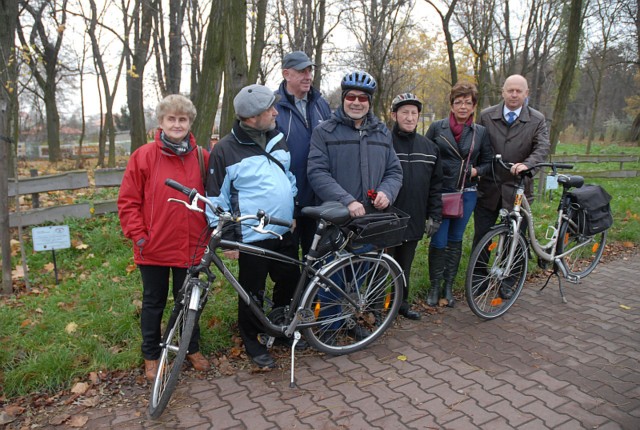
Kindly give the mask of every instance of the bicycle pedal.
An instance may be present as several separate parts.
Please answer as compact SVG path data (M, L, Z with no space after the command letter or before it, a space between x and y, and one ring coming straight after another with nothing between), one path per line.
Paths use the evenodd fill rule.
M275 337L262 333L259 333L257 337L259 343L266 346L267 348L271 348L272 347L275 340Z

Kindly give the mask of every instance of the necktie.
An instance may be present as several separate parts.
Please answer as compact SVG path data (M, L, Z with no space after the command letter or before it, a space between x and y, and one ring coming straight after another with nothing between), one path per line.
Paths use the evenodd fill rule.
M516 117L516 113L514 112L508 112L507 115L507 122L510 126L515 121Z

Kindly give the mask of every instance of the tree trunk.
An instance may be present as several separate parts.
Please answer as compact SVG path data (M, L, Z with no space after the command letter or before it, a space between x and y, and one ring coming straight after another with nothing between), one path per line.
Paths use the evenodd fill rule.
M577 63L580 45L580 40L582 32L582 14L583 4L582 0L571 0L570 7L570 15L567 35L568 33L566 48L564 54L564 58L560 83L556 100L550 134L551 154L554 154L557 146L559 136L564 126L564 119L569 98L574 75L574 71Z
M220 136L224 135L230 132L235 118L235 113L233 107L233 99L242 87L247 86L247 77L248 71L246 49L246 24L247 8L245 2L232 0L224 0L228 13L224 22L225 52L225 62L224 95L220 127Z
M192 127L192 131L199 145L208 147L217 112L222 82L225 46L224 41L224 31L223 22L226 17L224 3L212 2L209 24L206 33L205 50L203 54L201 76L195 96L195 104L198 114Z
M2 294L12 294L10 234L9 221L8 176L13 169L10 165L11 159L11 141L10 137L11 123L10 119L15 107L17 90L15 85L17 74L16 62L13 53L15 49L15 33L18 16L18 3L14 0L0 0L0 56L7 61L0 61L0 250L2 254Z
M265 32L265 28L267 5L267 0L257 0L257 13L255 25L255 34L251 50L251 61L248 73L247 82L252 83L257 82L258 77L258 73L260 69L262 55L266 45L264 36Z
M131 121L131 128L130 132L131 140L131 152L143 145L146 141L146 132L144 112L144 97L143 84L144 70L146 65L152 27L152 22L157 0L139 0L136 19L134 17L134 50L131 56L130 68L127 72L127 99Z

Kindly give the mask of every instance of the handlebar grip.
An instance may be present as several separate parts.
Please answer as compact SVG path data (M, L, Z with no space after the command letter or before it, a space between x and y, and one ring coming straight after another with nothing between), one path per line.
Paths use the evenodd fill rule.
M558 163L554 163L554 165L556 168L565 169L573 169L574 165L570 164Z
M292 226L292 222L284 220L278 219L278 218L266 215L265 218L265 225L268 224L282 226L290 228Z
M190 202L197 193L197 190L194 188L192 189L185 186L172 179L168 178L165 181L165 185L166 185L188 196L190 196L189 197Z

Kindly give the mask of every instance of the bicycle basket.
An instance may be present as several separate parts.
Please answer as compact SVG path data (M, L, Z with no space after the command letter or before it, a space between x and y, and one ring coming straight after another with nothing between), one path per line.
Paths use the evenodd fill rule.
M372 245L376 248L385 248L395 246L401 244L410 216L402 211L394 207L391 207L384 212L379 212L367 214L363 216L352 219L344 228L352 232L350 242L353 245Z
M577 222L580 232L586 236L591 236L602 232L611 227L613 223L613 219L610 207L611 196L601 187L597 185L584 185L583 187L572 190L569 194L573 211L573 219Z

